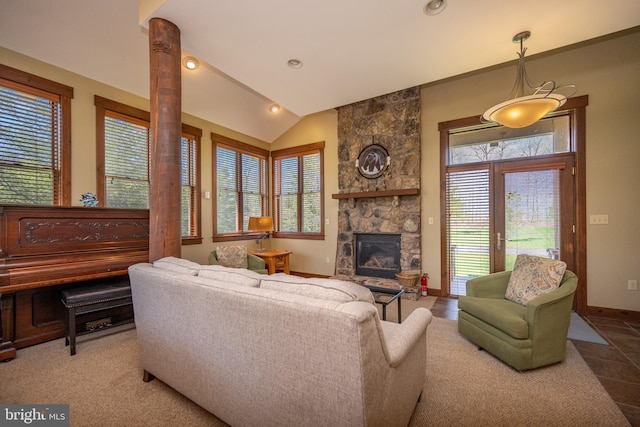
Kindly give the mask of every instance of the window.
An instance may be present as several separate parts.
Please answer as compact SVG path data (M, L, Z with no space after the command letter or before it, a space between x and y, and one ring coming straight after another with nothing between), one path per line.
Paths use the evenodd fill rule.
M200 234L201 226L200 203L200 165L198 160L200 156L201 129L182 124L181 151L181 186L182 190L181 207L182 228L183 244L192 243L194 244L203 242Z
M96 96L95 100L97 120L97 146L98 158L97 162L98 176L97 195L102 206L118 208L133 208L146 209L149 205L150 170L151 156L149 140L150 114L145 111ZM181 218L182 244L201 243L200 231L201 227L199 199L200 187L199 166L201 130L187 125L183 125L180 145L181 157Z
M214 241L236 240L247 239L248 232L248 219L252 216L268 216L267 195L267 163L268 151L221 136L212 133L213 149L213 163L215 170L213 176L216 193L214 215Z
M449 136L447 165L457 165L511 159L536 157L571 152L569 115L562 115L541 120L528 127L515 129L492 125L487 125L468 128L464 127L452 130Z
M317 239L324 239L323 151L325 142L321 142L272 152L273 171L274 223L276 229L274 237Z
M0 203L17 204L70 205L70 177L71 112L70 105L74 89L0 64Z

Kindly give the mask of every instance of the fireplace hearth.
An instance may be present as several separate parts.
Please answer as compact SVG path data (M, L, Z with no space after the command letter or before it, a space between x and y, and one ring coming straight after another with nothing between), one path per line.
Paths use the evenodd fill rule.
M394 279L397 272L400 272L400 252L401 236L397 234L355 233L355 245L356 275Z

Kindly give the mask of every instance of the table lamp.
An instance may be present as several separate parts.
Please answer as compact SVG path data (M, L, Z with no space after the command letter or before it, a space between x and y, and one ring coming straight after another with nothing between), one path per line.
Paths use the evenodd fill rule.
M274 231L273 221L272 217L266 216L261 216L259 217L249 217L248 230L251 231L257 231L263 233L257 241L260 245L260 249L257 249L257 251L261 252L265 250L262 246L263 240L269 236L270 232Z

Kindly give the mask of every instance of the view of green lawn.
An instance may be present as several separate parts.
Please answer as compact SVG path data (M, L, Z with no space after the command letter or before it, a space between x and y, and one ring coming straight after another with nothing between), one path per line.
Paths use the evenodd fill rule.
M489 273L489 246L491 241L488 228L457 228L451 230L450 241L452 245L452 256L455 257L453 265L455 270L455 276L478 277ZM507 228L507 240L506 270L512 270L517 253L527 253L544 254L548 248L555 248L556 244L554 240L554 228L550 226L530 225L520 225Z

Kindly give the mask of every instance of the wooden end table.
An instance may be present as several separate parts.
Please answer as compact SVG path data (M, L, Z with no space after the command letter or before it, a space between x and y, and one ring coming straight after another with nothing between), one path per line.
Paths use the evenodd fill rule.
M261 251L257 250L253 251L249 251L250 254L257 256L261 258L265 261L268 270L268 274L274 274L276 270L276 267L281 267L286 274L290 274L289 256L293 251L274 249L276 250L265 250Z

